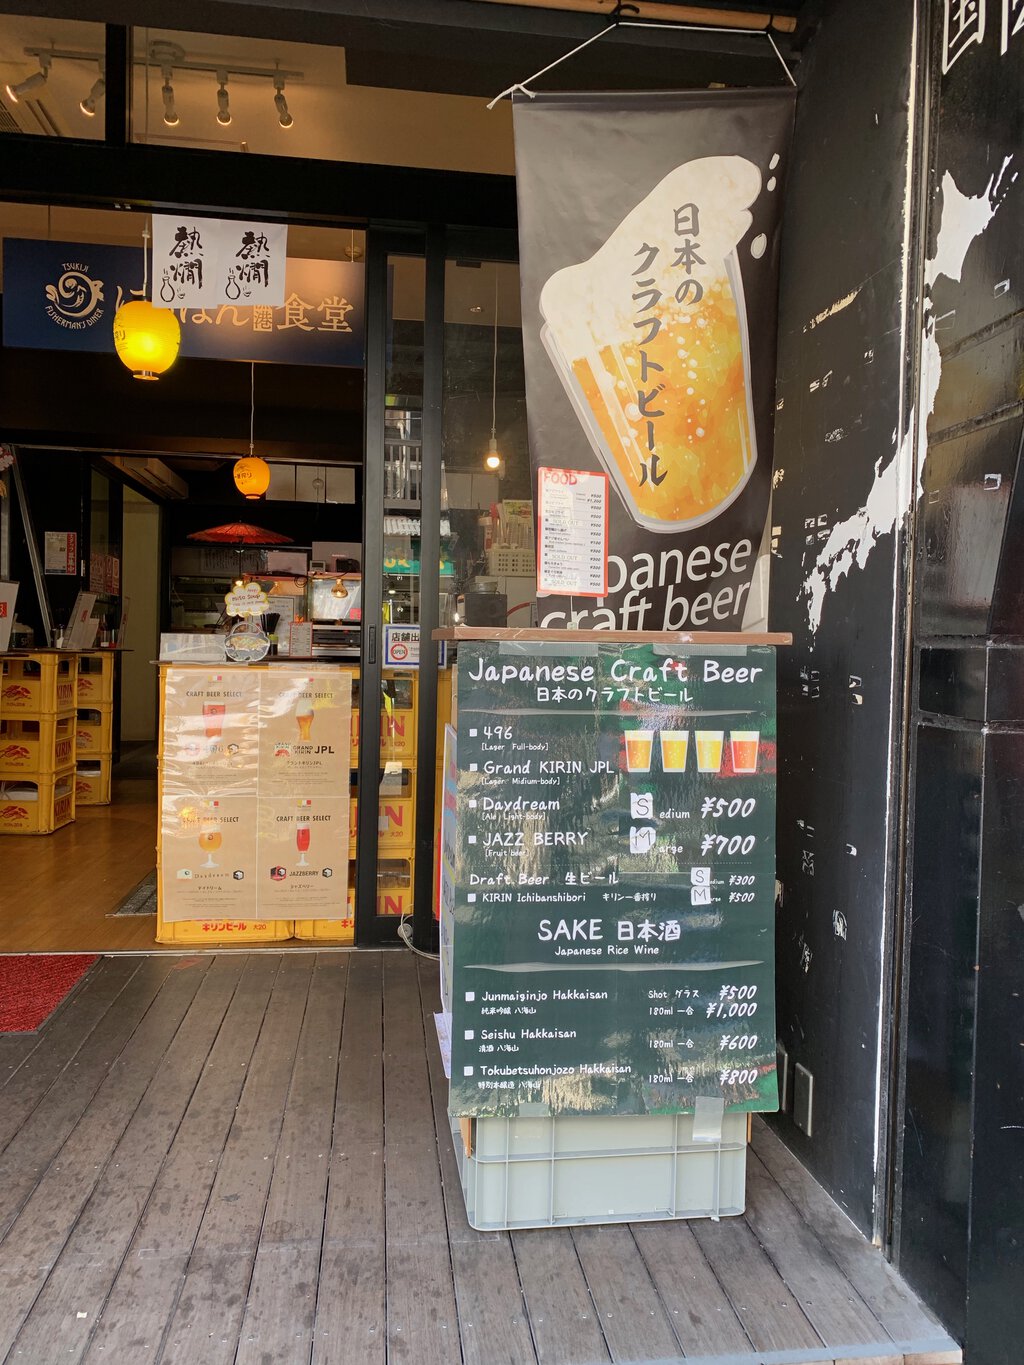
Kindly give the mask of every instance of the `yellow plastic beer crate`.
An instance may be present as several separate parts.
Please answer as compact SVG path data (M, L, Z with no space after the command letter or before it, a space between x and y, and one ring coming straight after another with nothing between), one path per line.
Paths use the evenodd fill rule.
M0 777L39 774L50 774L68 769L75 760L75 717L69 713L62 716L57 714L45 715L37 719L0 719Z
M380 720L381 755L385 761L398 760L416 760L416 712L409 708L395 708L389 716L382 708ZM360 711L353 708L351 724L350 767L357 768L360 728Z
M75 786L76 795L76 807L102 805L110 804L112 785L112 761L110 757L99 758L77 763Z
M4 660L2 664L2 684L0 694L3 713L6 717L38 718L47 715L72 711L76 704L77 672L77 656L63 655L52 652L25 655Z
M0 834L49 834L75 820L75 789L74 770L53 774L37 774L32 778L0 778Z
M349 864L349 882L346 901L346 917L340 920L312 919L295 921L294 930L295 937L304 940L327 940L339 944L354 944L355 889L354 888L355 869L354 864Z
M158 910L156 940L161 943L200 946L224 946L237 943L264 943L279 942L294 937L294 922L289 920L261 920L241 921L215 920L165 922Z
M76 753L78 757L106 756L112 753L112 725L113 711L112 704L106 703L85 708L79 707L77 711L76 740Z
M92 654L81 654L78 659L77 682L77 704L82 707L105 703L112 703L114 696L114 669L116 656L112 652L104 651Z
M395 856L412 855L415 841L415 783L413 779L400 796L382 796L379 802L378 837L379 855L383 858ZM350 858L356 858L358 819L358 799L353 796L350 800L349 828L350 834Z

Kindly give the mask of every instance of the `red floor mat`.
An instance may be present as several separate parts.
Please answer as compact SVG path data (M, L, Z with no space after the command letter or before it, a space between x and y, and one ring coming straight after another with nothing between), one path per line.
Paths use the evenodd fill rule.
M95 954L29 955L0 955L0 1033L35 1031L59 1005L99 956Z

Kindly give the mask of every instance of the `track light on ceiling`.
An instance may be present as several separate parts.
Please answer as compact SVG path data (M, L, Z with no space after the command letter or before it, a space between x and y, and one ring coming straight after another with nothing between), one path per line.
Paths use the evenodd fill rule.
M46 83L51 65L51 57L46 54L39 54L39 70L17 84L9 83L5 86L5 93L12 102L18 103L21 97L32 92Z
M167 127L175 127L179 125L180 119L176 110L174 89L171 78L172 72L170 65L162 69L163 81L161 91L163 106L163 121Z
M101 68L100 75L93 84L88 95L81 101L79 106L82 113L89 118L94 117L97 111L97 104L105 96L105 79Z
M231 125L232 119L229 104L229 95L227 89L228 73L222 70L217 72L217 78L219 85L217 96L218 111L216 117L219 124L225 127Z
M277 76L274 80L275 93L274 100L275 108L278 114L278 120L281 128L286 129L293 127L294 120L289 111L284 91L285 81L283 77Z

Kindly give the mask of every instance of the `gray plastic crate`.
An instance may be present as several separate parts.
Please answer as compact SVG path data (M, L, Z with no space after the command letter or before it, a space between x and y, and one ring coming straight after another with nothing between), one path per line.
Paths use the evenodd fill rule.
M473 1156L466 1156L457 1116L450 1119L469 1223L478 1230L739 1215L745 1210L747 1114L726 1113L719 1143L693 1143L693 1116L476 1118Z

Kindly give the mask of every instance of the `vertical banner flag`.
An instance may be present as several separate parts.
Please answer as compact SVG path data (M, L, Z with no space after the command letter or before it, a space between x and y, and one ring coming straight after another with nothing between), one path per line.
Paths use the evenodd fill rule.
M781 90L649 94L553 94L515 102L514 112L529 435L533 468L604 472L611 485L607 596L596 601L554 595L541 599L540 625L633 630L741 629L769 505L774 407L778 267L782 201L796 92Z
M282 306L284 301L287 230L285 225L204 218L181 215L153 217L153 260L152 301L155 306L201 308L207 305Z

